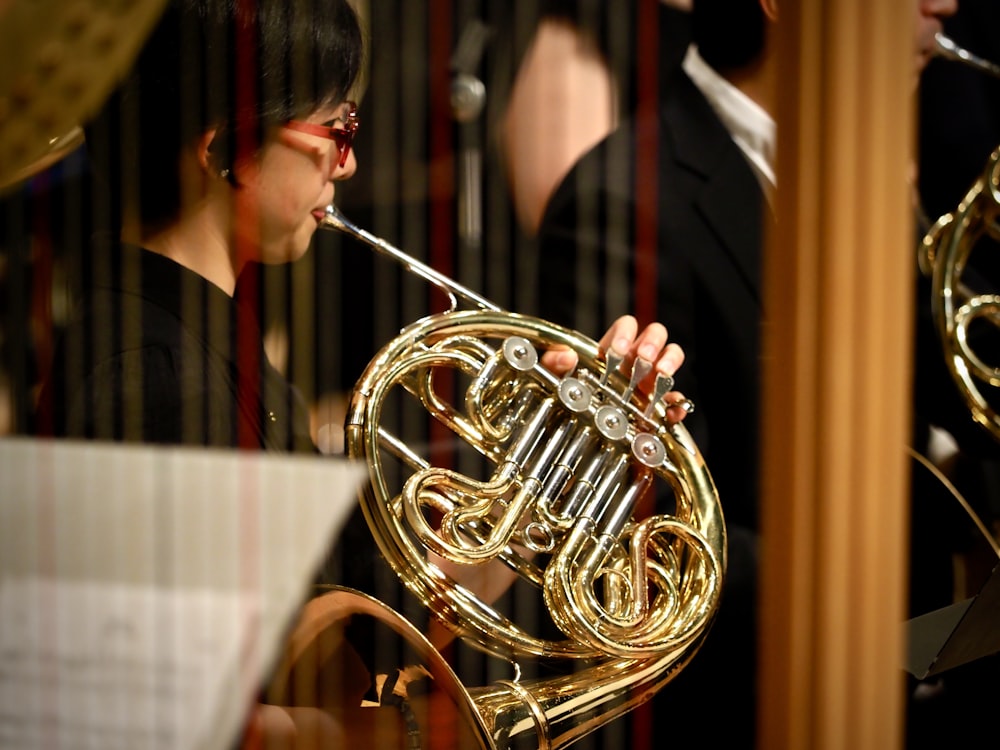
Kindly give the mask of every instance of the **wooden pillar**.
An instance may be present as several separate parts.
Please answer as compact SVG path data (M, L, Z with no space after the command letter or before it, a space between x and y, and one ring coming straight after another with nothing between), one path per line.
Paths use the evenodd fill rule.
M765 259L765 351L761 617L760 748L883 750L901 747L904 687L902 623L905 617L908 502L906 445L909 437L912 303L915 256L910 181L913 137L915 0L803 0L780 4L777 38L780 80L777 225Z

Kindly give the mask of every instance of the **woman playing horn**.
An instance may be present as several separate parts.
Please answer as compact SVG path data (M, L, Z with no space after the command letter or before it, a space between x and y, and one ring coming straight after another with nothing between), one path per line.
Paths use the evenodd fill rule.
M352 175L357 166L352 144L359 122L349 94L356 85L363 58L363 32L347 0L320 2L196 0L172 0L132 68L87 129L94 169L107 181L107 195L95 194L95 212L110 217L111 232L98 236L89 252L80 306L56 352L38 404L34 430L42 435L286 451L314 451L304 400L271 363L263 347L255 303L260 291L251 272L255 264L291 263L305 254L339 183ZM634 317L617 319L599 341L604 350L653 362L653 374L673 375L684 355L659 323L640 329ZM556 373L574 366L574 352L549 350L542 359ZM273 709L258 713L256 727L270 728ZM281 726L294 733L291 713L281 712ZM684 409L672 406L667 413L673 422L684 418Z

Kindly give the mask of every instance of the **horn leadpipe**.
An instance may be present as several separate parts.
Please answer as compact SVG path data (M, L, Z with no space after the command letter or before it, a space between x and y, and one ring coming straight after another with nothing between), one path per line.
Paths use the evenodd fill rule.
M330 204L326 209L324 218L319 226L326 229L345 230L363 240L378 252L395 260L407 270L443 291L448 297L451 303L451 310L457 309L459 299L472 306L491 311L502 312L501 308L485 298L409 255L387 242L349 221L334 205Z
M939 32L935 35L935 52L938 57L965 64L975 69L993 76L1000 78L1000 66L990 61L976 55L961 47L943 33Z

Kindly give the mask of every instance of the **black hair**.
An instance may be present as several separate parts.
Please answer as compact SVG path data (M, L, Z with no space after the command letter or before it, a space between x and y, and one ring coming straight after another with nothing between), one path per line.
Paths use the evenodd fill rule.
M209 150L214 168L222 174L241 155L256 152L268 128L345 100L361 71L364 45L359 21L348 0L168 0L166 8L142 49L134 65L86 130L94 169L107 175L115 209L115 196L133 202L129 208L147 230L159 228L177 218L181 204L179 167L181 152L213 127L218 130Z
M722 73L747 66L757 61L765 49L767 19L759 0L694 0L692 10L692 37L702 58L714 69Z

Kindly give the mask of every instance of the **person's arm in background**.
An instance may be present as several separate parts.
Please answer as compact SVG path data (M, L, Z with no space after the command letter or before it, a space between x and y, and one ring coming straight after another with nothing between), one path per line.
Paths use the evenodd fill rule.
M523 229L531 236L538 231L545 206L556 187L577 160L612 130L616 121L615 89L611 73L594 40L568 20L552 17L541 20L516 76L502 123L502 146L516 214Z
M546 207L556 189L578 160L616 128L627 110L626 89L633 82L620 79L638 76L638 70L623 70L610 59L597 36L602 7L581 0L552 1L547 6L516 72L499 133L515 213L523 231L533 237L539 230ZM681 61L690 37L691 0L661 0L659 39L662 75Z

